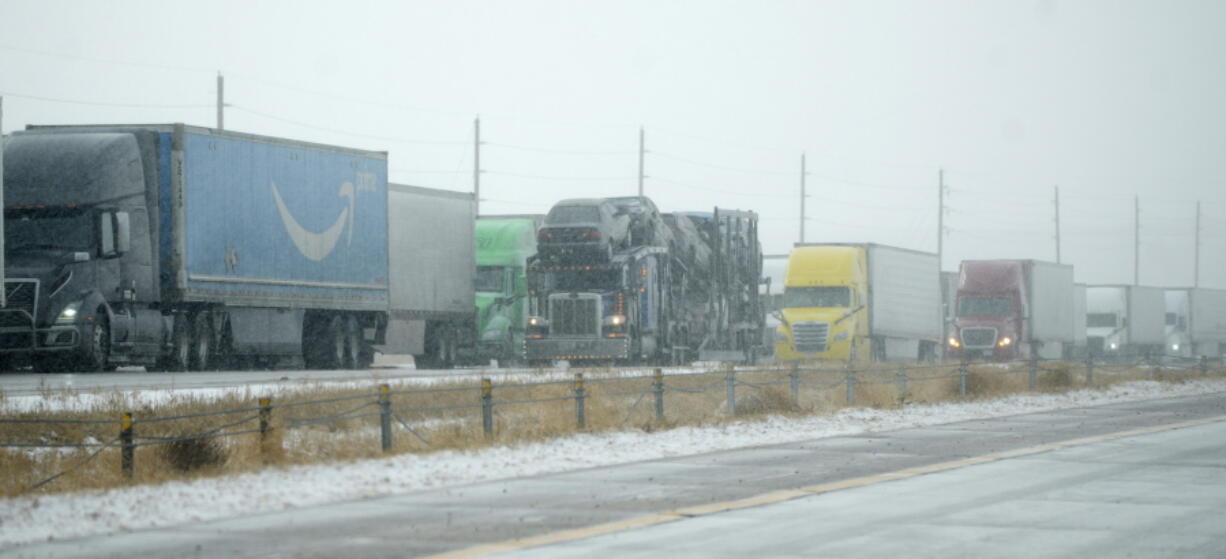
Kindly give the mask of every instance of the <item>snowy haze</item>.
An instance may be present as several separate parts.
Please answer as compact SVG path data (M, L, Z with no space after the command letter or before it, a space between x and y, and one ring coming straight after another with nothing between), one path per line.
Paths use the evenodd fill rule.
M388 151L392 181L453 190L472 190L473 119L481 115L482 214L544 212L560 197L630 195L637 189L639 125L646 129L646 191L664 211L720 207L757 210L767 253L784 253L799 236L800 157L808 154L808 241L869 241L936 251L938 169L945 168L947 210L944 267L953 270L961 258L1055 258L1052 187L1061 186L1062 260L1075 265L1078 282L1132 282L1134 195L1141 205L1141 284L1192 284L1195 201L1202 201L1201 285L1226 288L1226 116L1221 105L1226 96L1226 4L1214 1L716 2L470 2L83 2L5 0L0 6L0 84L6 133L29 124L173 122L215 126L216 73L225 75L226 129Z

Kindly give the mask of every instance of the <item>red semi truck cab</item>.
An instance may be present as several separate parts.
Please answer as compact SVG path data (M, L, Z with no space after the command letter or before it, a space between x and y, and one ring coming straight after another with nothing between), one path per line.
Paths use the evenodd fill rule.
M947 336L947 355L956 359L1009 360L1028 357L1028 345L1023 341L1027 282L1024 261L965 261L961 262L952 329Z

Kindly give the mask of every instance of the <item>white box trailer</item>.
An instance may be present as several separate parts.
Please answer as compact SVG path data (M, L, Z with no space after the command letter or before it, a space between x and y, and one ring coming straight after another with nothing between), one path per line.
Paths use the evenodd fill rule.
M416 355L418 365L447 367L454 364L460 347L471 345L475 334L475 207L473 194L396 184L388 184L388 210L390 315L387 343L379 348L383 353Z
M1226 290L1202 288L1187 289L1187 318L1186 322L1188 338L1187 345L1189 357L1221 357L1223 353L1222 347L1226 342Z
M889 360L911 359L919 353L919 342L940 343L944 332L939 263L936 254L876 244L865 244L868 257L870 332L875 340L884 341L884 357Z
M1074 326L1073 337L1073 346L1070 352L1064 356L1068 359L1084 357L1087 343L1086 320L1087 305L1086 298L1087 285L1083 284L1074 284L1073 310L1073 322Z

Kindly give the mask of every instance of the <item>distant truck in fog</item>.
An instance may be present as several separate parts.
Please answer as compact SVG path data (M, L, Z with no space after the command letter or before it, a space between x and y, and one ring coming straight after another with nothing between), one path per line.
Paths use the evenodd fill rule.
M937 359L943 329L939 265L935 254L868 243L864 244L797 244L790 254L784 284L783 309L778 313L781 323L776 327L775 354L778 361L797 361L818 359L852 361L904 361Z
M1165 324L1166 341L1165 350L1166 355L1182 358L1193 358L1197 357L1220 358L1223 354L1223 345L1226 345L1226 290L1199 288L1181 288L1165 290L1166 319Z
M1155 287L1124 285L1096 285L1087 287L1086 302L1087 349L1090 355L1096 358L1121 359L1144 358L1155 358L1161 356L1165 342L1165 302L1163 289Z
M1004 360L1027 359L1033 356L1048 359L1059 359L1071 352L1075 342L1075 292L1072 266L1033 260L968 260L961 263L955 306L956 314L953 331L947 339L947 355L954 358Z

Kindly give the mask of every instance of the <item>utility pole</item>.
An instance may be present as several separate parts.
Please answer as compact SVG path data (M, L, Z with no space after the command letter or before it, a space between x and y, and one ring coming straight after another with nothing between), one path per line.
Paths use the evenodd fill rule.
M479 216L480 198L480 176L481 172L480 159L480 148L481 144L480 125L480 117L474 118L474 155L473 178L474 208L474 216Z
M1055 221L1055 237L1056 263L1062 263L1061 254L1061 233L1059 188L1058 185L1054 187L1054 199Z
M217 76L216 121L217 122L216 127L220 130L224 130L224 76L219 72Z
M944 227L943 223L944 217L944 200L945 188L943 178L944 174L943 169L939 169L938 180L938 200L937 241L938 271L943 270L943 247Z
M1140 219L1139 194L1134 197L1134 285L1139 285L1139 264L1140 242L1139 238L1140 228Z
M1194 276L1193 287L1199 287L1199 282L1201 235L1201 204L1198 200L1196 204L1195 235Z
M640 126L638 160L638 196L641 197L644 195L644 189L645 169L644 165L645 157L645 133L644 128Z
M806 239L805 233L806 223L806 178L807 174L806 169L806 155L802 152L801 163L800 186L800 227L799 242L804 243Z
M0 95L0 207L3 207L4 165L3 166L4 156L3 113L3 97ZM0 285L4 284L4 237L0 234ZM6 289L0 289L0 307L6 306ZM3 214L0 211L0 231L4 231Z

